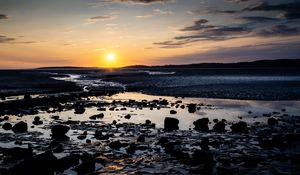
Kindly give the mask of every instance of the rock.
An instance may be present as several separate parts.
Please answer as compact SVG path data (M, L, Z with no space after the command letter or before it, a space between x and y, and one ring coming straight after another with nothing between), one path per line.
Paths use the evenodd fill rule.
M128 114L123 117L126 119L130 119L132 117L130 116L132 115Z
M116 125L117 123L117 121L115 120L113 120L112 124Z
M113 142L109 143L109 147L113 149L120 149L122 147L122 143L119 141L111 141Z
M146 120L145 123L146 125L150 125L151 123L151 121L150 120Z
M205 151L209 150L209 145L208 147L209 143L209 139L207 137L203 137L205 138L202 138L200 145L200 146L202 150L207 150Z
M88 159L90 160L85 161L82 163L77 167L77 171L78 175L85 175L95 171L95 161L92 159Z
M97 114L90 117L89 118L93 120L99 119L104 117L104 114L102 112L101 114Z
M86 139L86 143L89 144L91 143L91 140L90 139Z
M52 138L56 138L54 139L61 138L65 138L66 136L65 134L69 131L70 127L63 125L56 125L52 126L51 130L52 134Z
M272 117L270 118L269 118L267 122L268 122L268 125L273 126L278 124L278 120Z
M196 104L189 104L187 105L189 113L193 113L196 112Z
M239 122L235 124L232 124L231 128L232 132L246 132L247 130L247 123L242 121Z
M31 100L32 99L30 95L31 94L25 94L24 96L24 100Z
M55 148L53 150L54 153L59 153L63 152L64 149L62 144L57 144Z
M54 174L55 167L57 166L57 158L53 155L51 151L47 151L43 153L26 159L22 162L21 163L16 165L14 168L10 169L8 174L28 174L32 175L47 174Z
M52 116L51 118L55 120L58 120L59 118L59 116Z
M1 151L3 155L4 156L16 159L21 159L30 157L34 154L32 154L33 150L30 148L12 147L14 148L1 148Z
M110 136L107 134L103 135L102 132L102 130L96 130L95 133L95 138L98 140L108 140Z
M212 153L207 151L197 150L193 153L192 157L192 161L196 164L207 164L214 163L214 157Z
M177 114L177 111L173 110L172 111L171 109L170 114Z
M28 124L22 121L21 121L19 122L12 127L13 132L18 133L27 132L28 126L26 125Z
M6 122L6 123L3 124L2 128L5 130L11 130L12 129L12 125L11 124Z
M166 131L170 131L177 130L179 129L178 124L179 124L179 120L175 118L167 117L164 119L164 130Z
M5 121L9 120L9 116L4 116L3 120Z
M42 123L44 122L40 121L40 117L38 116L37 115L34 119L34 121L32 123L35 125L39 125L44 124Z
M73 167L79 164L80 163L79 160L79 155L73 154L68 156L67 156L60 159L58 159L57 164L56 170L59 172L62 172L67 169L71 167Z
M213 130L217 132L225 132L225 123L221 121L217 123L213 126Z
M134 154L136 150L136 144L135 143L131 143L127 149L127 153L132 154Z
M193 122L194 126L195 125L194 129L198 131L208 131L209 129L208 125L209 121L209 119L207 118L201 118L203 119L199 119Z
M74 113L77 114L83 114L85 112L85 108L82 106L80 105L76 107Z
M217 119L213 119L214 124L215 123L218 123L220 121Z
M145 142L145 136L143 135L141 135L137 138L137 142Z

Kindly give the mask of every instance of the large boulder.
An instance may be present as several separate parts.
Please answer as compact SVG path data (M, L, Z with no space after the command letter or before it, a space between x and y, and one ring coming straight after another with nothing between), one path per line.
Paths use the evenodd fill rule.
M231 128L233 133L234 132L246 132L247 130L247 123L243 121L240 121L240 122L233 124L232 124Z
M194 126L195 125L194 129L198 131L208 131L209 129L208 125L209 121L209 119L207 118L201 118L203 119L199 119L193 122Z
M178 130L179 128L178 123L179 125L179 120L175 118L167 117L164 119L164 129L165 131L169 131Z
M3 156L12 158L19 159L27 158L32 156L32 151L34 151L30 148L12 147L14 148L1 148L1 153L2 151Z
M12 125L11 124L6 122L6 123L3 124L2 128L5 130L11 130L12 129Z
M22 121L21 121L19 122L12 127L13 132L18 133L27 132L28 126L26 125L28 124Z
M187 105L189 113L193 113L196 112L196 104L189 104Z
M52 134L52 138L64 138L68 136L64 135L69 131L70 127L63 125L55 125L53 126L52 126L51 130Z
M217 122L213 127L213 130L217 132L225 132L225 126L226 126L224 122L220 121L221 122Z

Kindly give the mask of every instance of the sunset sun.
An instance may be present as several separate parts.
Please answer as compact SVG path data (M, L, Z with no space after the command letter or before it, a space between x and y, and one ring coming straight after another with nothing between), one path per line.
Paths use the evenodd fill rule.
M114 54L112 53L110 53L106 55L106 60L110 62L113 62L115 59L116 58Z

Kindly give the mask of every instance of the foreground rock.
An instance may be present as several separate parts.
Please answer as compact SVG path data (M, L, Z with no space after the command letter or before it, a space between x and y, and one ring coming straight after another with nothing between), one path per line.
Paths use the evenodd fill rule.
M247 132L247 123L242 121L239 122L235 124L232 124L231 128L232 130L232 132L237 132L235 133L242 132Z
M63 125L56 125L52 126L51 130L52 134L52 138L57 139L62 139L67 137L65 134L69 131L70 127Z
M225 131L225 126L226 126L224 122L220 121L221 122L217 122L213 127L213 130L216 132L225 132L226 130Z
M179 120L175 118L167 117L164 119L164 129L165 131L169 131L178 130L179 128L178 123L179 125Z
M11 130L12 129L12 125L9 123L4 123L2 127L4 130Z
M19 122L12 127L13 132L18 133L20 133L27 132L28 126L26 125L28 124L22 121Z
M207 118L201 118L203 119L199 119L193 122L193 123L195 127L193 128L197 131L208 131L209 129L208 125L209 121L209 119Z

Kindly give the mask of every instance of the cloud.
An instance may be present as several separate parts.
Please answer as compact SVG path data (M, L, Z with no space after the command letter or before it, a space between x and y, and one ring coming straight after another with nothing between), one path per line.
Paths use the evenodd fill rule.
M116 16L102 15L104 16L97 16L89 18L88 21L92 22L101 21L105 21L112 20L116 18Z
M284 25L276 25L266 29L262 29L256 32L256 35L265 37L282 36L292 36L300 34L300 27L295 26L295 27Z
M250 1L248 0L225 0L223 1L234 3L240 3Z
M268 17L260 16L243 16L245 17L240 17L240 19L250 22L258 23L269 22L273 22L281 19Z
M196 31L207 28L211 28L215 26L208 26L204 24L208 23L208 20L204 19L200 19L196 21L194 21L194 24L190 26L186 27L180 30L183 31Z
M0 36L0 43L10 43L16 40L17 39L9 37L1 35Z
M8 19L8 16L4 14L0 14L0 19Z
M153 13L143 15L139 15L135 17L138 18L140 18L141 19L154 17L156 15L171 15L175 14L171 11L166 11L158 9L154 9L153 12Z
M267 2L259 3L261 4L252 7L248 7L242 10L245 11L281 11L286 19L299 19L300 17L300 2L294 1L293 2L280 4L273 4L275 5L270 4Z

